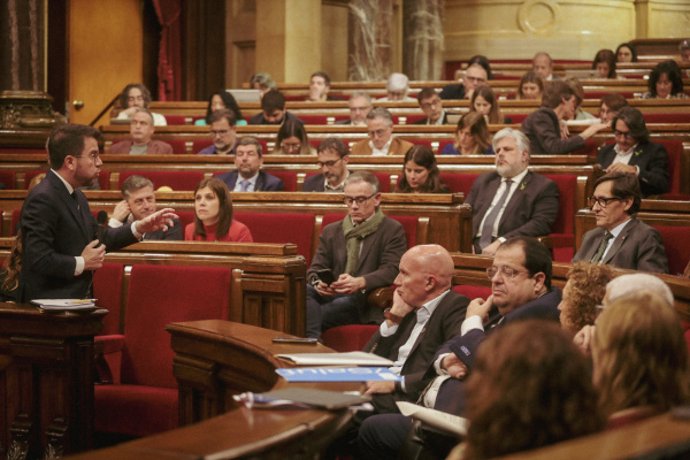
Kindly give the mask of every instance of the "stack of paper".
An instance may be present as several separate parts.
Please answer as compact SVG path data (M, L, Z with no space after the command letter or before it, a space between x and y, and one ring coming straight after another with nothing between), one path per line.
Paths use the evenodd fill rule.
M96 309L95 299L35 299L30 302L37 305L42 309L48 311L90 311Z
M277 357L289 360L298 365L313 366L392 366L394 363L390 360L374 354L365 352L357 351L359 352L335 353L304 353L282 354L276 354Z

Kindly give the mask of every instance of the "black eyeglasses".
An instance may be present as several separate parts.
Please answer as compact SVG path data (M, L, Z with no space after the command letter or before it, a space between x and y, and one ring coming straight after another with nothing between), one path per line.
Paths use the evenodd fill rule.
M600 197L592 196L588 198L589 206L593 208L595 204L597 204L602 208L606 208L609 203L613 201L619 201L622 199L618 197Z
M325 166L328 167L332 167L342 160L342 158L340 158L336 160L331 160L323 162L319 161L318 160L317 165L321 168Z
M363 205L364 203L376 195L379 192L375 192L369 196L363 196L353 197L345 196L343 199L344 202L348 207L355 203L359 206Z

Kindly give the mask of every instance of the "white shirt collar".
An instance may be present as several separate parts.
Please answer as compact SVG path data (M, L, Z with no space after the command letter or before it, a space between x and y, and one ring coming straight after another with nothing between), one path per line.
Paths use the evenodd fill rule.
M384 156L389 154L389 150L392 142L393 140L393 139L392 135L388 142L384 145L382 149L378 149L374 146L373 141L369 141L369 144L372 150L372 155L377 156Z
M61 181L65 186L67 188L68 192L70 195L74 192L74 188L55 170L51 168L51 170Z

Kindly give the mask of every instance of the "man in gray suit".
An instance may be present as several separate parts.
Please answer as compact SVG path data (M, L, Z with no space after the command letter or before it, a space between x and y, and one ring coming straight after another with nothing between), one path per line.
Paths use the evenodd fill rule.
M343 220L327 225L322 232L318 249L307 275L307 337L319 337L322 330L339 325L352 324L380 323L383 319L383 313L380 309L367 306L366 293L377 288L391 285L398 273L398 265L407 245L405 233L400 223L383 215L379 207L381 197L377 177L368 172L360 171L349 175L345 182L344 201L348 208L348 215Z
M573 262L584 260L596 263L606 263L622 268L653 272L668 273L668 262L661 236L658 231L634 217L640 207L641 197L639 182L635 175L621 172L611 172L599 178L595 183L594 193L590 200L590 205L595 216L597 228L589 231L583 237L582 245L573 258Z
M555 183L549 179L528 170L530 156L528 138L521 132L511 128L505 128L496 133L493 139L493 147L495 154L496 171L479 176L474 183L466 201L472 208L472 225L475 252L490 256L494 255L499 245L507 239L514 236L528 236L537 237L549 234L558 214L559 204L559 192Z

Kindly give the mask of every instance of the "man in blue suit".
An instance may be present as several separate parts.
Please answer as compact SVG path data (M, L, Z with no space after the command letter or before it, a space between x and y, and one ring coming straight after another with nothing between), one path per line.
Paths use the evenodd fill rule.
M237 170L217 176L226 183L230 191L243 192L274 191L280 191L284 190L284 185L281 179L260 170L263 163L262 151L262 147L258 140L253 137L247 136L239 139L236 147L235 162Z

